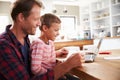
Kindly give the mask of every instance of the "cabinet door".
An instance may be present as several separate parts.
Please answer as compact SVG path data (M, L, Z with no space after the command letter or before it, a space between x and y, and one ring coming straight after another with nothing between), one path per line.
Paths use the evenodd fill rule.
M111 4L112 2L111 6L112 10L111 8L112 20L112 36L120 36L120 0L112 0Z
M88 4L87 6L81 7L80 8L80 18L81 28L83 31L83 38L87 39L91 39L91 32L90 21L91 23L90 18L90 6Z

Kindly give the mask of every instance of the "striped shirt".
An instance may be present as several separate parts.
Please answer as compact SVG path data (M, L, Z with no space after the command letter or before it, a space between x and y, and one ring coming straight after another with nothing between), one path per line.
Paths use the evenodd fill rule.
M49 45L45 44L41 39L37 39L33 41L31 45L32 54L31 55L31 69L33 74L37 75L41 75L46 74L48 70L52 70L53 68L56 64L56 57L54 45L54 42L50 40L49 43Z

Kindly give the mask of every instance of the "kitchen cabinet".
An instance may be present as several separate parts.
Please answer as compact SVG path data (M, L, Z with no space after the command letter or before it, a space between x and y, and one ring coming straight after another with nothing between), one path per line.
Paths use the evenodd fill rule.
M94 2L89 5L81 7L80 8L81 12L80 10L80 16L81 24L80 24L83 28L84 35L86 35L86 33L87 33L91 34L88 36L91 38L109 37L120 36L120 0L100 0L95 2Z

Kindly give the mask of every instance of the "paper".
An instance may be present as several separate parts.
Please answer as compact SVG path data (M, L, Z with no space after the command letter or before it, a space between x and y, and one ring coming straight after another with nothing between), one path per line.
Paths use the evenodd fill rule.
M104 57L104 59L111 60L113 60L120 59L120 56L106 56L108 57Z
M61 61L66 61L70 56L77 53L78 52L80 52L80 50L79 46L71 46L67 47L63 47L69 51L68 55L64 58L60 59L57 59Z

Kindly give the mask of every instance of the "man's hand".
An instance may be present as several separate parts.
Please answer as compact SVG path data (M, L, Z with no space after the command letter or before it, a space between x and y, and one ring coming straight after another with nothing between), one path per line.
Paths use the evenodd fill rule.
M68 65L72 66L71 67L71 69L75 67L82 66L82 62L84 62L84 58L83 55L79 54L81 53L76 53L72 55L65 61L69 64Z

